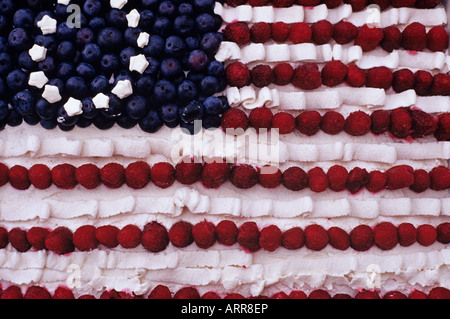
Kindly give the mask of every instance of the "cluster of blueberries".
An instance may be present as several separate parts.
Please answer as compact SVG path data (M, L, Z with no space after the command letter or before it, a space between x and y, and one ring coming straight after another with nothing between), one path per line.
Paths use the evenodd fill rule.
M213 59L224 36L218 31L222 23L222 18L214 13L215 0L131 0L121 9L111 8L109 0L72 0L69 4L77 4L81 10L79 16L79 28L69 24L72 12L67 5L58 4L56 0L0 0L0 130L7 125L18 126L24 121L32 126L38 124L47 129L59 128L68 132L76 126L87 127L93 124L100 129L108 129L116 124L124 128L131 128L138 125L146 132L155 132L165 125L172 127L180 126L193 132L195 120L202 120L203 128L220 127L220 116L230 107L224 96L212 96L226 88L226 80L223 64ZM42 90L28 84L29 73L42 70L50 81L46 84L57 86L62 97L60 102L50 103L42 97ZM133 94L122 100L111 92L119 80L129 80L132 84ZM46 14L57 21L56 33L43 35L37 24ZM130 58L139 54L144 54L149 65L143 73L129 70ZM80 100L82 104L82 114L73 116L67 114L64 105L70 97ZM28 51L35 44L45 47L47 51L46 58L39 62L33 61ZM97 109L92 100L99 92L109 96L109 108ZM138 27L129 27L126 15L135 8L140 14ZM143 31L150 35L148 44L142 48L137 45L137 39Z

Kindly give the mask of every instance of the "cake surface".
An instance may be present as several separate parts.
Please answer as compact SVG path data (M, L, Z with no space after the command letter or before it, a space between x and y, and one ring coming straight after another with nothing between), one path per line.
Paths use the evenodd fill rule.
M0 270L1 298L231 298L450 298L450 166L450 59L448 55L447 13L445 5L432 0L398 1L231 0L216 2L209 0L130 0L30 1L21 5L9 0L0 0Z

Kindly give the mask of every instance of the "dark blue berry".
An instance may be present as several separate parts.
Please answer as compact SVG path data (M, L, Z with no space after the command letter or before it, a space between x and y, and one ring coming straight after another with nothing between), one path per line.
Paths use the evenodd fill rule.
M187 51L192 51L198 49L200 44L200 38L197 36L190 36L185 39L187 49L189 50Z
M149 41L148 45L143 48L143 51L146 56L154 57L156 58L161 56L164 52L165 42L163 38L157 35L151 35L149 39Z
M76 126L82 128L86 128L90 126L91 124L92 126L92 120L88 119L84 117L79 117L78 122L77 120Z
M8 103L7 104L4 100L0 100L0 120L4 120L8 115L9 114L9 110Z
M138 54L136 50L132 47L127 47L121 51L119 55L122 66L129 67L130 59L132 57L137 55Z
M10 109L10 111L6 119L6 123L10 126L15 127L21 125L23 122L23 118L21 114L19 113L13 108L14 109Z
M57 39L61 41L67 40L70 41L74 40L77 34L77 29L75 28L70 27L67 22L63 22L58 24L56 34Z
M83 110L82 117L83 117L87 119L92 119L98 115L100 110L96 109L91 97L88 97L81 100L82 104L82 112Z
M119 70L121 65L118 56L114 54L105 54L101 59L100 63L100 67L102 71L108 75L109 75L118 71Z
M34 24L35 15L34 14L32 10L28 8L23 8L16 11L13 16L13 23L15 27L26 28L31 28Z
M106 22L104 18L100 17L95 17L91 19L90 20L88 26L95 32L97 32L106 27Z
M115 118L109 117L104 116L101 112L97 116L92 119L92 125L93 123L95 127L101 130L108 130L113 127L116 122Z
M200 41L200 49L210 56L214 56L217 52L219 48L221 41L221 39L218 32L209 32L205 34L204 34Z
M191 101L196 98L197 94L197 89L195 83L189 80L185 80L178 85L178 100L183 103L186 103Z
M177 122L179 118L179 107L175 104L166 104L161 106L159 111L161 119L166 123L170 123Z
M114 8L107 12L106 17L107 22L112 26L113 26L120 29L124 29L128 27L128 21L126 17L126 13L125 11Z
M109 80L103 75L97 75L91 82L90 92L94 95L99 94L97 93L103 92L107 90L109 86Z
M205 13L203 13L197 16L195 21L197 30L202 34L215 31L216 23L214 18L211 14Z
M131 118L137 120L141 119L143 117L147 114L149 110L149 106L147 100L147 99L142 96L138 95L133 95L133 96L129 98L125 106L127 115Z
M58 46L56 53L59 60L66 61L73 61L75 57L76 53L76 49L72 42L70 41L61 41Z
M57 112L57 116L56 117L58 124L62 125L63 126L67 126L67 127L75 125L78 120L79 116L78 115L74 116L69 116L63 106L60 106Z
M177 13L177 6L172 2L167 0L160 2L158 9L158 14L165 17L170 18L170 19L175 17Z
M52 55L57 52L58 43L54 36L50 35L37 35L35 38L35 44L45 47L47 50L47 55Z
M84 79L79 76L73 76L66 81L65 86L65 90L68 96L79 99L81 99L85 97L89 94L89 88Z
M8 74L6 79L7 85L10 89L16 92L23 90L28 84L28 74L19 69L17 69L12 71Z
M148 75L145 75L140 77L136 83L136 90L138 94L146 95L153 91L155 83L155 81L153 77Z
M122 43L123 39L122 34L117 28L113 27L108 27L101 30L98 35L97 42L99 46L103 49L108 50L111 52L115 52L118 51L122 47Z
M209 63L209 61L208 57L204 51L200 50L194 50L189 54L188 61L188 65L191 71L192 70L197 72L201 72L205 70L206 70L207 67Z
M58 87L59 92L62 94L64 93L65 89L65 83L62 79L58 78L53 78L49 80L48 84L54 86Z
M210 96L205 99L203 103L204 109L206 114L213 115L217 115L222 113L223 109L223 105L221 100L217 97L213 96Z
M193 18L187 15L181 15L177 17L176 17L173 24L173 28L175 33L180 36L185 37L189 36L194 33L195 27L195 22Z
M57 123L58 125L56 118L52 118L54 119L47 119L49 120L43 119L40 120L40 124L43 128L48 130L52 130L57 127Z
M93 43L96 39L96 36L94 32L89 28L82 28L78 30L76 34L76 44L81 48L85 46L85 45L89 43Z
M140 14L139 27L145 29L143 30L148 30L152 28L153 25L155 20L155 16L151 10L144 10L140 12Z
M171 33L172 31L172 23L169 18L163 16L159 16L161 17L156 18L152 28L153 34L154 34L158 35L164 38L168 37Z
M138 123L140 128L145 132L150 133L154 133L158 131L164 124L156 110L151 110L141 119L140 119Z
M90 44L86 44L81 52L81 57L83 61L92 64L98 63L102 57L102 53L100 48L97 44L93 43L88 43Z
M178 7L178 11L179 15L188 15L190 16L194 14L194 8L192 4L191 3L183 2L185 3L181 3Z
M215 0L193 0L193 5L195 9L199 12L211 12L214 10L215 4Z
M201 95L205 96L209 96L215 94L218 90L218 82L216 77L212 76L205 76L200 83L199 88Z
M102 4L101 1L97 0L86 0L83 6L83 10L87 16L93 17L98 16L101 12L102 8Z
M224 71L225 72L223 63L215 60L208 65L207 70L207 74L212 76L219 77L224 75Z
M6 37L0 36L0 53L3 53L8 52L8 46L9 48L8 39ZM2 31L0 29L0 31L1 33ZM1 20L1 15L0 18ZM0 27L1 28L1 25Z
M179 111L179 116L182 122L187 123L193 122L195 120L200 120L203 116L203 105L198 101L196 99L185 106L180 108Z
M155 84L154 91L154 98L161 104L166 104L175 101L176 97L176 87L174 84L167 80L160 80Z
M111 93L107 93L109 94L105 94L109 97L109 107L105 109L101 109L101 114L108 118L115 118L121 116L124 112L124 106L121 99L120 99L115 95Z
M202 120L202 125L204 129L212 129L219 128L221 125L221 117L218 115L211 115L207 114L206 116L205 114Z
M158 74L160 70L160 66L161 66L160 62L156 59L152 57L147 57L146 60L147 60L149 64L147 68L144 72L145 75L155 76L155 78Z
M9 33L8 38L8 42L11 48L19 52L27 50L31 47L31 38L29 34L25 29L21 28L15 28Z
M127 28L124 33L124 39L126 43L130 46L138 47L137 46L137 40L143 30L140 28Z
M56 70L56 65L55 60L52 56L48 56L42 61L38 62L38 69L49 75L53 74Z
M0 0L0 14L8 15L12 14L14 9L14 5L12 0Z
M79 76L88 81L90 81L95 77L96 73L96 71L94 67L90 64L85 62L81 62L76 68L76 72Z
M141 3L144 8L149 9L153 11L156 11L159 5L160 1L161 0L141 0Z
M35 108L36 113L38 114L41 119L48 120L56 118L57 113L59 108L59 105L55 103L51 104L46 100L42 98L41 98L37 100Z
M136 126L138 122L137 120L132 119L128 116L127 115L123 115L121 116L116 118L116 122L119 127L126 129L130 129Z
M161 63L160 70L160 74L161 78L167 79L170 80L174 79L180 75L182 73L183 73L182 69L181 64L177 59L173 58L165 58Z
M13 60L10 54L6 53L0 53L0 75L5 75L9 73L13 68ZM29 56L27 52L25 50L24 52ZM19 65L21 61L19 58Z
M201 73L190 71L187 76L187 79L191 81L197 85L199 85L202 80L203 79L205 75L202 73Z
M196 121L194 121L186 123L182 121L180 121L180 127L183 133L189 135L195 135L199 133L201 131L202 125L198 125Z
M68 62L61 62L57 67L57 69L56 76L61 79L65 80L71 77L72 76L75 68L73 64Z
M36 113L32 113L34 114L28 115L23 117L25 123L26 123L33 126L39 123L40 122L40 118Z

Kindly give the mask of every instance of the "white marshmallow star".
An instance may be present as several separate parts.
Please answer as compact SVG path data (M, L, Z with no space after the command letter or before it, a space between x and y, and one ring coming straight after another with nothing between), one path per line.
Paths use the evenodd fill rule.
M62 98L60 94L59 89L57 86L49 85L45 85L44 92L42 93L42 97L50 103L54 103L59 102Z
M141 54L137 55L130 58L130 63L129 67L130 71L136 71L140 73L141 74L146 70L149 65L149 63L146 58L145 55Z
M47 15L45 15L38 23L37 21L37 25L41 30L43 35L51 34L56 33L57 27L57 20L54 19Z
M119 80L116 85L111 92L117 96L121 99L123 99L129 96L133 93L132 85L130 81L128 80Z

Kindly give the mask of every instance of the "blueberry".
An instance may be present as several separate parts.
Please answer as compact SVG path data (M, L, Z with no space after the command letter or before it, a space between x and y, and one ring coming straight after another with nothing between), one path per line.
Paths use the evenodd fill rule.
M56 17L60 20L66 20L71 13L70 14L70 9L68 12L68 6L66 5L64 5L57 3L54 9Z
M14 7L13 0L0 0L0 14L6 15L10 15L13 13Z
M10 89L16 92L23 90L27 86L28 82L28 75L20 69L17 69L12 71L8 74L6 79L7 85Z
M55 118L47 120L43 119L40 120L40 124L44 129L51 130L55 128L56 128L57 124L58 124L56 118Z
M9 33L8 40L10 47L17 51L23 51L28 50L31 46L31 39L28 33L25 29L21 28L15 28Z
M223 113L230 108L230 106L228 100L226 96L219 96L220 101L221 100L223 107L223 111L220 113Z
M151 57L147 57L146 60L147 60L149 64L147 68L144 72L145 75L155 76L155 78L158 74L160 70L161 65L159 61L156 59Z
M95 42L96 38L96 36L94 32L89 28L82 28L78 30L76 34L76 44L81 48L85 46L86 44Z
M141 119L140 119L138 123L140 128L145 132L150 133L154 133L158 131L163 125L164 124L156 110L151 110Z
M81 62L76 68L76 72L79 76L88 81L90 81L95 77L96 73L96 71L94 67L90 64L85 62Z
M74 116L69 116L63 106L60 106L57 112L57 116L56 117L58 124L60 124L63 126L69 127L75 125L78 120L79 116L78 115Z
M87 85L85 80L79 76L73 76L67 80L65 84L65 88L67 95L74 98L81 99L85 97L89 94L89 89Z
M216 77L212 76L205 76L202 80L199 85L199 88L201 95L205 96L209 96L215 94L218 90L218 81Z
M6 53L0 53L0 75L4 75L9 73L12 70L13 66L13 60L10 54ZM20 58L19 61L19 65L22 67L20 64ZM25 50L24 52L26 52L28 56L28 54Z
M57 52L58 43L54 36L50 35L37 35L35 38L35 44L45 47L47 50L47 55L51 55Z
M159 80L155 85L153 93L154 93L154 97L158 102L162 104L166 104L172 102L176 99L176 88L174 84L169 81L162 79L164 80Z
M95 17L91 19L90 20L88 26L95 32L97 32L106 27L106 22L104 18L100 17Z
M77 29L75 28L71 28L66 21L61 23L59 23L57 27L56 34L57 39L61 41L67 40L69 41L74 40L77 34Z
M193 15L194 13L194 9L192 4L191 3L183 2L185 3L181 3L178 7L178 11L179 15Z
M218 128L221 126L221 117L218 115L211 115L207 114L206 116L205 114L202 120L202 124L203 128L207 129L211 129Z
M214 56L217 52L219 48L221 41L221 39L217 32L209 32L205 34L201 37L200 44L200 49L210 56Z
M151 29L153 25L155 20L155 16L153 12L150 10L146 10L148 9L141 11L140 14L139 27L145 29Z
M121 64L126 67L129 68L130 58L137 55L138 54L136 50L132 47L127 47L121 51L119 55Z
M66 125L63 123L61 123L57 122L57 125L60 130L66 132L72 131L75 127L76 123L72 125Z
M65 89L65 83L62 79L58 78L53 78L49 80L48 84L54 86L58 87L59 92L62 94L64 93Z
M112 27L108 27L103 29L99 32L97 42L99 46L103 49L108 50L112 52L116 52L117 51L121 48L123 39L122 37L122 33L116 28Z
M158 8L158 13L161 17L162 16L169 18L173 18L176 16L177 12L177 6L173 3L170 1L166 0L161 2Z
M35 15L34 14L32 10L28 8L23 8L16 11L13 16L13 23L15 27L26 28L31 28L34 24Z
M183 71L182 72L181 64L177 59L173 58L165 58L161 63L160 70L160 74L161 78L167 79L170 80L175 78L180 75Z
M147 92L152 92L154 88L155 82L155 81L152 76L145 75L140 77L136 83L136 89L138 94L142 94L145 95L149 93Z
M138 122L137 120L132 119L128 116L127 115L123 115L117 118L116 117L116 122L119 127L126 129L130 129L136 126Z
M117 55L113 54L105 54L101 59L100 63L100 67L102 71L108 75L118 71L120 68L120 63L119 58Z
M205 13L201 13L203 14L198 15L195 21L197 30L202 34L209 32L217 31L215 29L216 24L214 18L211 14Z
M98 16L101 12L102 8L102 4L101 1L97 0L86 0L83 6L83 10L87 16L93 17Z
M179 116L179 107L175 104L166 104L161 106L159 110L161 119L166 123L169 123L178 122Z
M86 128L92 125L92 120L88 119L84 117L79 117L78 122L77 120L76 126L82 128Z
M187 49L189 50L187 51L192 51L198 49L199 47L200 42L200 38L197 36L190 36L185 39Z
M163 16L159 16L161 17L156 18L152 28L153 33L160 36L164 38L168 37L171 34L172 30L172 23L169 18Z
M93 123L95 127L101 130L108 130L113 127L116 121L115 118L107 117L105 116L101 113L99 113L96 117L92 119L92 125Z
M169 128L175 128L179 126L180 124L180 120L178 119L172 122L165 122L164 124Z
M3 53L8 52L8 46L9 48L8 39L6 37L0 36L0 53ZM0 35L2 32L0 29ZM1 20L1 15L0 18ZM1 25L0 27L1 28Z
M108 89L109 85L109 80L103 75L98 75L91 81L91 85L90 92L95 95Z
M0 96L5 96L7 92L7 84L6 86L5 81L3 77L0 77Z
M100 61L102 54L100 47L97 44L93 43L88 43L90 44L86 44L81 52L81 57L83 61L89 63L94 64Z
M195 135L199 133L202 127L198 125L193 121L186 123L182 121L180 123L180 128L181 128L183 133L189 135Z
M149 110L149 106L147 100L147 99L142 96L138 95L133 95L127 102L125 107L127 115L132 119L138 120L145 116L148 112Z
M124 29L128 27L128 21L126 17L126 12L122 10L114 8L107 12L106 17L107 22L112 26L113 26L120 29Z
M8 117L7 115L6 122L9 126L14 127L21 125L23 122L23 118L21 114L19 113L14 109L10 109L10 111Z
M204 51L200 50L194 50L189 54L188 61L188 65L191 71L192 70L197 72L201 72L205 70L206 70L207 67L209 62L208 57Z
M136 47L137 45L137 40L143 30L139 28L127 28L124 33L124 39L126 43L130 46L132 46Z
M19 92L13 97L12 104L13 108L20 114L23 116L26 116L31 115L35 113L35 106L36 102L34 97L32 93L28 90L24 90Z
M179 84L177 89L178 93L178 100L181 102L186 103L191 101L196 98L197 94L197 89L195 83L189 80L186 80Z
M227 78L224 76L219 76L218 78L217 76L218 84L217 92L220 92L225 90L228 84Z
M212 115L216 115L220 114L223 110L223 105L221 100L217 97L213 96L208 96L203 103L204 109L206 114Z
M193 122L194 120L198 120L202 118L203 114L203 105L198 100L194 100L185 106L180 108L179 111L179 116L182 122L187 123Z
M204 76L204 74L196 72L190 71L187 76L187 79L191 81L197 85L199 85L202 80Z
M193 0L193 5L195 9L199 12L211 12L214 10L215 4L215 0Z
M8 115L9 114L9 110L8 103L7 104L4 100L0 100L0 120L4 120Z
M149 41L148 45L143 48L143 51L146 56L149 56L157 58L163 54L165 45L165 42L163 38L157 35L151 35L149 39Z
M181 15L177 17L176 17L173 24L173 28L175 33L180 36L185 37L189 36L190 35L194 32L195 26L195 22L193 18L187 15Z
M121 99L120 99L115 95L111 93L107 93L109 94L105 94L109 97L109 107L106 109L101 109L101 111L100 111L102 115L108 118L115 118L121 116L124 112L124 106Z
M149 9L155 11L156 11L159 5L160 0L141 0L141 3L144 8Z
M81 100L82 104L82 112L83 110L82 117L83 117L90 120L94 118L99 114L99 110L97 109L96 108L93 102L91 97L88 97Z
M61 62L57 67L57 69L56 76L61 79L65 80L73 76L74 69L75 69L73 64L68 62Z
M36 113L32 113L34 114L28 115L23 117L25 123L26 123L33 126L39 123L40 122L40 118Z
M42 119L47 120L55 119L59 108L59 105L55 103L51 104L46 100L42 98L39 98L36 103L35 110L39 117Z
M48 16L54 19L56 18L56 16L53 11L48 10L44 10L37 13L34 20L34 25L37 29L38 28L37 23L42 20L43 17L47 15Z
M9 29L11 25L10 22L6 16L2 15L0 15L0 33L2 34L6 34L8 29Z
M75 57L76 51L75 47L71 41L63 41L61 42L60 42L57 48L56 54L59 60L66 61L73 61Z
M42 61L38 62L38 69L49 75L53 74L56 70L56 64L55 60L52 56L48 56Z
M223 76L225 71L223 63L215 60L211 62L210 62L207 68L207 74L213 76L218 77Z

